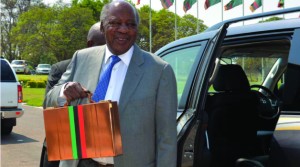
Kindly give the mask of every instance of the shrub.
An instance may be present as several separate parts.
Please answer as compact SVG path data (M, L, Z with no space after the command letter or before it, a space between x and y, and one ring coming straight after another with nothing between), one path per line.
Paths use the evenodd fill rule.
M37 86L37 82L33 81L28 81L26 85L26 87L32 88L36 88Z
M28 81L26 85L26 87L33 88L45 88L46 86L45 82L43 81Z
M45 82L41 81L40 81L38 82L37 83L37 88L46 88L46 86Z

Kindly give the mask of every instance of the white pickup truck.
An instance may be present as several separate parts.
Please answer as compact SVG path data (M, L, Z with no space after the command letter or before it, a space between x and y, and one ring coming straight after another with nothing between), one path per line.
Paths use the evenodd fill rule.
M1 123L1 134L9 134L11 133L13 128L16 124L16 118L18 118L22 116L24 112L22 108L22 87L20 83L18 81L16 74L10 65L10 64L6 59L2 58L1 59L1 74L0 85L1 101L0 105Z

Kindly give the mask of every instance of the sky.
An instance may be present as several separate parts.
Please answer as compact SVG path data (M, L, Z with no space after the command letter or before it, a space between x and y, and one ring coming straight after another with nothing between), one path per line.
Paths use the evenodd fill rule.
M244 0L244 5L240 5L225 12L223 6L231 0L223 0L223 2L217 4L210 7L206 10L204 8L204 4L205 0L198 0L198 6L196 2L188 12L187 10L186 14L191 14L195 17L197 17L202 20L203 20L205 25L209 27L221 21L237 17L243 16L243 12L245 16L248 15L277 10L281 10L277 6L279 0L263 0L263 5L252 13L249 8L254 1L255 0ZM162 9L161 1L159 0L140 0L140 4L136 6L139 8L145 5L150 5L150 1L151 1L151 8L158 11ZM176 13L181 16L185 14L183 10L183 0L173 0L176 1ZM300 6L300 0L285 0L285 8L295 7ZM299 17L300 13L297 13L284 15L285 18L292 18ZM247 24L256 23L262 19L257 20L249 21L243 23L239 24ZM43 0L47 4L52 4L58 0ZM175 4L173 4L168 10L175 13ZM70 3L72 0L62 0L66 3ZM131 0L136 3L138 0ZM282 15L277 17L284 17ZM197 5L199 10L197 11ZM244 6L244 12L242 11ZM223 14L221 13L223 9Z

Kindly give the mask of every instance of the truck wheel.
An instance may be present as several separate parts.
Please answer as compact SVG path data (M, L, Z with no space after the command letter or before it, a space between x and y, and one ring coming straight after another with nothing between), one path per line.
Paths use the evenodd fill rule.
M1 129L1 134L7 135L11 133L13 128L13 126L2 126Z

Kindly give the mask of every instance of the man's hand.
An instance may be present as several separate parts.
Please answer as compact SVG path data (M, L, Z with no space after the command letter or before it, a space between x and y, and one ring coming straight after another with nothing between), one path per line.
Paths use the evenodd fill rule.
M76 82L68 82L65 86L64 90L63 92L66 97L67 101L69 102L76 99L83 98L87 97L88 95L88 90L86 88L82 87L80 83Z

